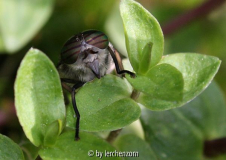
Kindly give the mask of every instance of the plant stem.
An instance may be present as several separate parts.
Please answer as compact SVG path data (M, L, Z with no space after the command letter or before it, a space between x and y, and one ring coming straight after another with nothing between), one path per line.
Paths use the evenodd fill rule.
M117 137L121 131L123 129L117 129L119 130L111 131L106 140L110 143L112 143Z
M221 154L226 154L226 138L221 138L219 139L212 140L208 141L205 141L204 146L204 155L207 157L215 157Z
M226 2L225 0L208 0L201 5L196 8L193 9L179 16L172 20L168 23L162 27L163 32L165 36L167 36L177 31L185 26L190 23L196 20L204 17L210 13L211 12L218 7L222 6L223 3Z
M112 143L117 137L120 133L122 129L117 129L119 130L111 131L106 140L110 143ZM140 93L140 92L134 89L133 90L130 97L134 100L135 100L139 97Z
M133 100L137 100L138 96L139 98L140 92L134 89L132 92L131 96L130 96Z

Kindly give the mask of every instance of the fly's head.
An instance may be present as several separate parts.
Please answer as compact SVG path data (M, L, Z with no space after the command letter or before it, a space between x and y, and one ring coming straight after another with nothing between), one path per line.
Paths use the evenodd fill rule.
M89 69L95 74L97 78L100 78L100 66L105 63L102 62L104 62L108 52L107 49L109 42L108 37L103 33L99 31L95 30L89 30L75 35L68 40L64 45L61 52L61 63L64 64L73 65L77 67L79 66L80 68L84 70Z

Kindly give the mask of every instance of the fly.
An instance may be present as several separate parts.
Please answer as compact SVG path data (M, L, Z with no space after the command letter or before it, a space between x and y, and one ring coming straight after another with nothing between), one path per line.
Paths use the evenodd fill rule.
M61 51L61 56L60 61L57 67L61 79L62 85L65 89L71 92L72 104L76 115L75 134L75 140L79 140L79 129L80 115L76 104L75 95L75 91L86 83L94 79L95 77L99 79L107 74L111 73L115 67L117 74L128 74L134 78L135 74L129 71L123 69L121 59L118 52L114 49L113 45L109 42L108 37L103 33L99 31L95 30L88 30L73 36L65 43Z

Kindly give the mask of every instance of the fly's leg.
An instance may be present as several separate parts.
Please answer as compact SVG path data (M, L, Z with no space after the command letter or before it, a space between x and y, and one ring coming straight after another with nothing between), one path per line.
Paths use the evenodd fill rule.
M75 95L76 91L75 93L76 89L77 89L84 85L84 83L83 82L73 81L75 80L61 78L61 80L63 88L64 88L70 92L71 92L71 96L73 108L76 116L75 132L75 139L77 142L80 138L79 137L79 131L80 119L80 115L76 104ZM64 83L67 83L76 84L71 88Z
M115 64L117 74L123 74L127 73L128 74L133 78L137 77L136 76L135 73L131 72L127 70L121 70L119 66L119 63L116 56L116 52L112 45L109 43L108 49L112 57Z
M72 87L71 97L72 99L72 104L76 115L76 119L75 132L75 140L78 141L80 139L79 134L80 117L80 116L76 103L75 97L75 93L76 89L80 88L84 83L80 82L76 84Z

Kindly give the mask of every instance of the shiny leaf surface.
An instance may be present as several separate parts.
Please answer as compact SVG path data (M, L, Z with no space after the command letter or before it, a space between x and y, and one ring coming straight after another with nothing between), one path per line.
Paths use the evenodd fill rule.
M120 9L122 20L123 20L126 43L129 58L134 70L138 73L146 73L149 69L151 67L155 66L160 60L162 56L163 52L164 43L163 34L159 24L157 20L145 9L138 3L132 0L122 0L120 4ZM154 44L153 45L152 50L150 50L146 51L146 47L145 46L150 43ZM145 57L145 59L142 58Z
M217 72L219 68L221 61L217 58L212 56L200 55L202 54L187 53L185 54L181 53L179 54L174 54L163 57L161 61L160 60L160 64L170 64L182 73L184 81L184 86L182 94L183 98L180 102L160 101L162 100L153 102L149 97L149 96L144 94L140 96L140 98L138 101L148 108L152 108L153 105L161 106L161 110L178 107L192 100L193 99L205 89L210 83Z
M17 115L25 133L27 137L34 145L38 146L43 143L44 136L48 128L49 124L59 119L63 121L65 117L65 108L63 98L62 89L58 74L52 62L48 58L47 56L40 51L35 49L30 49L22 61L18 71L16 80L15 85L15 100Z
M179 71L174 67L168 64L163 63L152 68L144 75L137 75L137 77L133 79L128 76L127 77L129 81L133 86L135 89L143 93L147 98L149 103L146 105L146 103L143 103L143 99L138 99L138 102L140 102L145 105L148 108L154 110L159 110L170 109L171 106L165 106L160 103L161 102L178 103L182 100L183 96L183 91L184 83L182 75L180 71Z
M76 96L76 100L81 119L80 120L80 124L81 130L91 131L95 131L112 130L118 129L128 125L139 118L140 114L140 108L136 102L129 98L131 93L131 89L129 85L122 79L113 75L108 75L103 77L99 80L97 79L84 85L78 92ZM76 118L72 115L74 115L74 111L71 105L67 113L67 126L74 127Z

